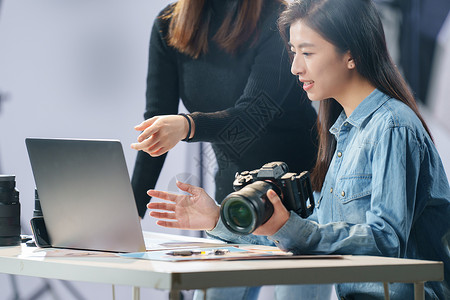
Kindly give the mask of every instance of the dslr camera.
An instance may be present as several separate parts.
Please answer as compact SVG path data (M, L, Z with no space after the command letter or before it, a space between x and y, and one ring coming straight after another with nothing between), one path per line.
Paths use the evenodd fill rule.
M274 209L272 204L266 194L269 189L273 189L278 194L287 210L292 210L304 219L313 213L314 205L314 201L310 179L309 172L305 171L299 174L289 172L287 164L283 162L271 162L264 165L259 169L237 173L233 185L235 191L228 195L222 202L220 213L225 226L232 232L242 235L250 234L257 228L264 223L272 216Z

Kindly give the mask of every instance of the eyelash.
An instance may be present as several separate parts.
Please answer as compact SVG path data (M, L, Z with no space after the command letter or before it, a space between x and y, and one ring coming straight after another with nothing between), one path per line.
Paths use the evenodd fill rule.
M313 54L309 52L302 52L301 54L306 57L310 56L311 55ZM291 50L289 50L289 54L293 56L297 55L297 53Z

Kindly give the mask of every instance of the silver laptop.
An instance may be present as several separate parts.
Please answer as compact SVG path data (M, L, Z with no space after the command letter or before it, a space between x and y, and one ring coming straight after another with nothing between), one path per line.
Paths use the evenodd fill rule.
M140 222L121 143L116 140L89 140L26 138L26 144L47 230L53 247L122 252L137 252L146 251Z

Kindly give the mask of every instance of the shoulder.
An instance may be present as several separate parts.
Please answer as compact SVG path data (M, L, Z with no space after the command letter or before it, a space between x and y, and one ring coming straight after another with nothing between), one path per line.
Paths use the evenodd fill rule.
M166 38L168 34L170 21L170 17L169 15L171 10L172 10L175 3L168 5L159 12L157 16L154 20L151 32L150 46L156 47L158 45L163 48L167 48Z
M176 4L176 2L172 3L171 3L164 7L158 14L157 19L159 19L164 16L169 14L173 9Z
M167 32L170 21L169 13L173 10L173 8L176 3L176 2L168 5L161 10L158 14L154 21L153 27L158 29L158 30L163 32Z
M414 111L407 105L401 101L393 98L391 98L383 104L380 109L380 114L384 117L389 121L387 125L391 127L407 127L411 129L421 129L422 125L420 120Z
M412 138L416 140L419 144L423 144L424 140L429 138L428 134L423 126L422 122L413 110L407 105L399 100L390 97L377 111L375 111L372 117L372 124L378 127L383 133L402 131L411 135Z

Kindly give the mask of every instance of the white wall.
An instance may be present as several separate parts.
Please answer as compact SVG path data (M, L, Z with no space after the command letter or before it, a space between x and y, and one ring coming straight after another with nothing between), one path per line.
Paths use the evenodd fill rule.
M30 233L29 223L34 207L34 183L24 142L28 136L45 137L107 138L121 139L131 176L136 152L128 147L139 135L132 127L142 121L145 104L145 88L149 37L153 20L159 11L171 0L107 0L85 1L19 0L3 0L0 12L0 91L6 98L0 105L0 173L16 175L16 180L22 206L21 220L24 233ZM183 143L173 150L158 185L160 189L168 190L172 178L177 174L196 169L196 145L188 147ZM81 283L72 283L84 299L108 299L112 293L109 285ZM22 297L33 295L44 284L44 280L25 277L15 277ZM60 281L51 280L50 284L56 290L56 296L47 293L36 299L76 299ZM1 297L12 298L12 279L3 273L0 277ZM144 289L141 294L143 299L166 299L166 293ZM142 223L144 230L150 230L179 233L158 228L148 216ZM131 294L130 287L117 287L117 299L129 299Z

